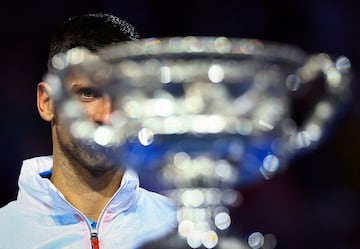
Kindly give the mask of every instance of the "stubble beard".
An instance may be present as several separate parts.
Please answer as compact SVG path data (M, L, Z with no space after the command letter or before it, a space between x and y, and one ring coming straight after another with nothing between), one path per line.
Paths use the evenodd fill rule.
M116 149L104 147L97 144L93 141L87 141L77 140L70 135L68 136L60 135L65 133L57 131L60 149L64 152L64 154L70 161L81 166L94 173L98 173L110 171L115 170L120 168L119 163L116 156Z

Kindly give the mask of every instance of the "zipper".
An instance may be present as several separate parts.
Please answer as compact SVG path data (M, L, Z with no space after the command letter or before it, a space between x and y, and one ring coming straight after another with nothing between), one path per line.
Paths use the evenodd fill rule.
M99 245L98 232L99 222L97 222L97 225L95 229L91 227L91 225L88 220L86 216L79 210L76 208L62 196L62 195L58 190L56 191L58 195L63 201L77 212L82 218L86 223L90 233L90 235L91 249L100 249ZM105 209L102 212L100 217L98 218L101 218L103 214ZM100 219L99 220L100 222Z
M91 236L90 240L91 240L92 249L99 249L99 243L98 234L96 229L92 229L91 232Z
M88 228L90 232L90 240L92 248L90 249L100 249L99 244L98 233L100 222L107 208L118 193L119 191L120 193L120 188L119 188L112 197L109 201L105 206L100 215L95 229L91 227L91 225L88 220L86 216L79 210L76 208L62 196L61 192L57 191L59 190L56 191L58 195L64 202L75 210L76 210L79 215L85 220L88 226Z

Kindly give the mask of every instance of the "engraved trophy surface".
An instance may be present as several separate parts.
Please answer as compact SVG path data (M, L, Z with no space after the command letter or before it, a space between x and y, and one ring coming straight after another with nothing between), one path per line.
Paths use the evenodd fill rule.
M220 37L173 37L160 39L155 38L126 43L121 43L107 48L95 55L82 48L77 48L55 56L52 60L53 70L46 75L46 79L56 90L53 94L60 112L67 120L72 135L86 146L91 153L103 154L111 160L121 162L121 166L133 168L140 172L151 172L152 177L157 179L159 188L178 205L178 226L175 240L168 239L162 247L183 248L242 248L239 241L233 242L225 235L231 226L231 217L228 208L237 204L239 197L232 188L269 178L286 169L289 160L300 151L316 145L326 131L327 124L333 117L338 104L346 94L349 77L350 62L343 56L334 62L328 54L309 55L297 48L289 45L257 40ZM74 77L78 77L86 81L89 87L109 96L112 106L109 122L105 124L95 124L88 120L79 103L63 83ZM304 88L309 88L318 81L323 82L321 93L301 122L295 119L292 95Z

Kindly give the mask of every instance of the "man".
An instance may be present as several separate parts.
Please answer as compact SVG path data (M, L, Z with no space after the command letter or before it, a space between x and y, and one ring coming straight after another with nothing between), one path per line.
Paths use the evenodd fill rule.
M96 153L90 153L70 135L62 118L55 108L51 95L52 90L48 83L40 82L37 88L37 105L40 116L51 123L53 146L53 156L39 157L24 161L19 179L19 191L17 200L10 203L0 210L0 249L16 249L31 248L44 249L67 248L91 248L95 249L136 248L148 241L164 236L176 226L176 212L174 206L163 196L140 188L137 175L130 170L124 170L121 166ZM139 37L130 24L116 17L105 14L89 14L71 18L63 25L55 35L50 46L49 58L60 52L64 52L74 47L83 46L96 53L102 47L118 42L135 40ZM103 94L96 94L88 89L86 84L83 80L75 78L70 81L70 87L81 103L90 120L97 124L103 124L107 122L111 110L108 97Z

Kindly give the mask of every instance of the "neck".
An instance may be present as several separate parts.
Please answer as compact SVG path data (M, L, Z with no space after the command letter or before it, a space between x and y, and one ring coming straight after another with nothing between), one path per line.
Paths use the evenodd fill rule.
M123 174L123 169L115 169L104 171L98 171L90 170L83 166L65 159L67 157L58 157L54 154L53 171L50 180L73 206L82 212L85 216L97 221L102 211L118 189L120 185Z

